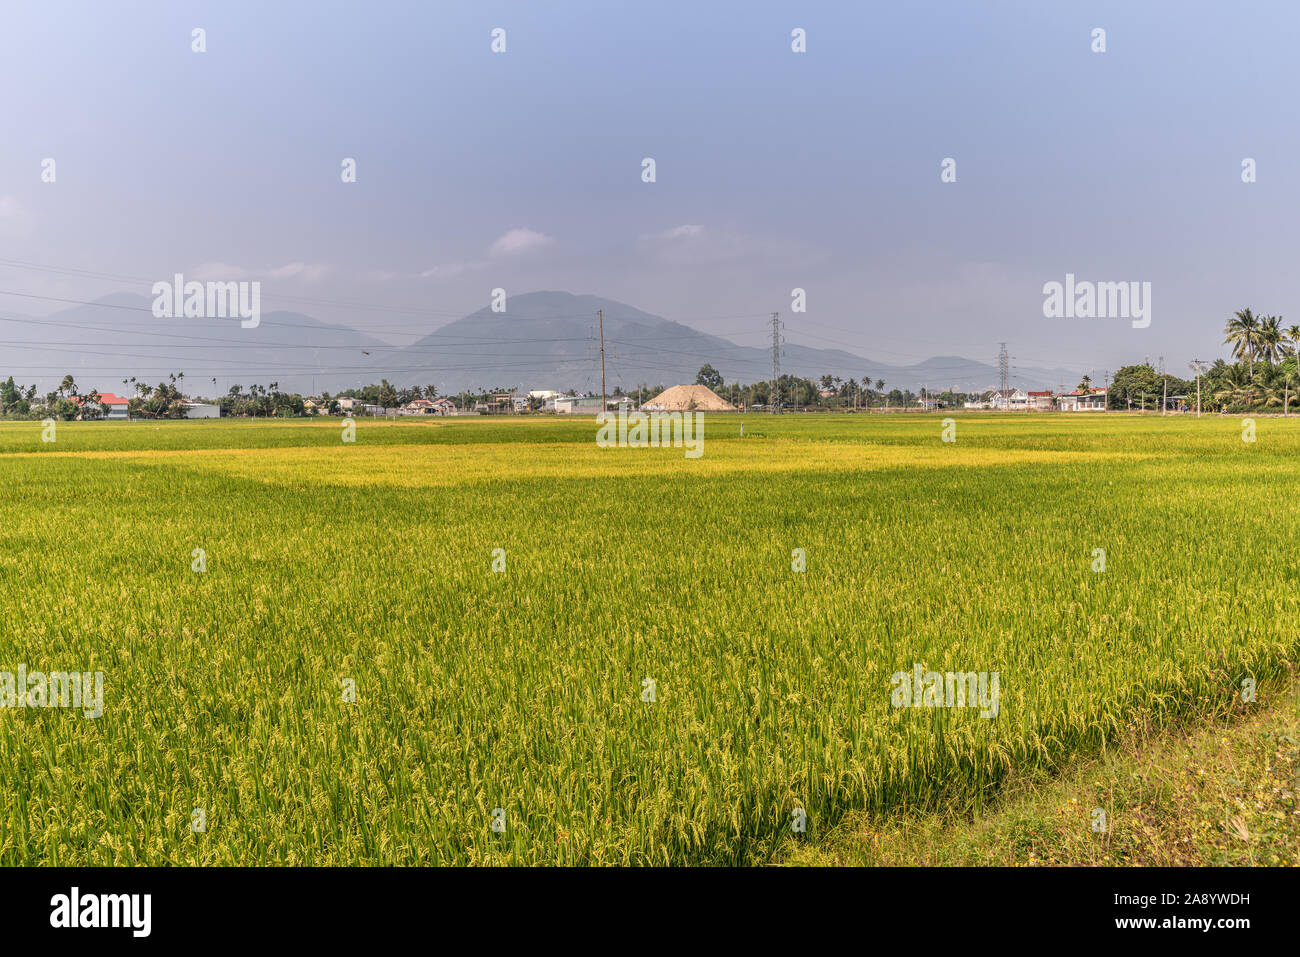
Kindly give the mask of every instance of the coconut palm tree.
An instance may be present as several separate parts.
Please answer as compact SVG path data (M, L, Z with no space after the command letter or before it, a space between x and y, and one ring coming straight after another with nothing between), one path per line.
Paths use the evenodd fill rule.
M1285 334L1280 326L1281 318L1276 316L1268 316L1261 320L1257 346L1259 355L1270 367L1283 355L1282 350L1285 346Z
M1296 367L1294 358L1287 357L1274 366L1270 367L1263 377L1265 406L1275 406L1280 407L1284 415L1289 415L1289 406L1293 391Z
M1253 377L1253 363L1257 348L1260 330L1260 321L1249 308L1238 311L1228 320L1225 329L1226 337L1224 342L1232 344L1234 357L1247 362L1249 374Z
M1300 325L1293 324L1284 330L1284 334L1290 343L1287 347L1287 354L1292 355L1300 354Z
M1253 384L1258 402L1266 409L1274 407L1283 408L1288 399L1285 372L1284 367L1280 366L1269 365L1262 370L1258 381Z
M1248 406L1253 402L1254 396L1253 380L1241 369L1240 365L1233 365L1224 370L1222 375L1216 380L1218 384L1213 398L1224 406Z

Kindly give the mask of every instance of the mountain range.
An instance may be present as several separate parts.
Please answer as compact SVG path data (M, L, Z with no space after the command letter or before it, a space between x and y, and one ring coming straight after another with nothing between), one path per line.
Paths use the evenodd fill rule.
M299 312L267 311L254 329L229 319L158 319L152 315L150 298L122 292L38 318L1 315L0 378L12 374L21 383L35 381L40 392L51 390L69 372L82 390L131 391L121 380L161 381L171 372L185 372L184 389L193 394L225 393L231 384L278 383L282 390L312 394L322 390L334 392L386 378L395 385L435 385L442 393L493 387L594 391L601 390L597 313L603 311L607 387L690 383L703 363L711 364L730 382L768 380L772 370L771 349L742 345L607 298L550 291L511 295L503 313L487 307L437 328L408 345L396 345L347 325L326 323ZM974 391L997 386L1000 374L994 364L946 354L903 366L874 361L846 350L817 348L787 342L782 347L781 372L817 379L824 375L883 381L891 388ZM1075 386L1080 369L1016 368L1012 384L1033 389Z

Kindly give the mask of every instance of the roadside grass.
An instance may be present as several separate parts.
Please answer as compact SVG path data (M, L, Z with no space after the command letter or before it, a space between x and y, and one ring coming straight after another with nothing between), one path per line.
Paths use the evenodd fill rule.
M852 811L817 844L787 839L777 859L788 865L914 866L1300 866L1300 681L1260 690L1256 704L1240 703L1212 719L1197 719L1163 731L1135 721L1105 754L1069 762L1059 773L1018 771L1005 782L994 805L979 812L953 806L933 813L872 815ZM1105 831L1094 831L1096 809L1105 812Z

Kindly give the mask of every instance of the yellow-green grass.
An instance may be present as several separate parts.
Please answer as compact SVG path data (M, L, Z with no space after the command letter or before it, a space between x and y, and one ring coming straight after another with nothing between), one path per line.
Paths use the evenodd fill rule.
M1300 498L1300 423L1259 418L1255 443L1242 442L1240 420L1068 415L959 416L956 443L942 443L938 416L710 416L700 460L675 449L598 448L590 417L357 423L356 443L342 443L340 422L59 423L55 443L42 443L40 422L0 423L0 667L104 672L105 716L55 709L0 709L0 863L754 863L770 860L790 838L791 811L803 807L815 843L846 814L985 805L1012 771L1052 767L1118 738L1137 713L1153 723L1225 709L1247 675L1262 681L1285 673L1300 647L1295 505ZM890 676L917 663L929 670L999 672L1000 713L890 707ZM206 810L207 832L190 831L195 807ZM794 548L807 551L807 572L791 571ZM191 571L193 549L206 550L207 572ZM644 678L656 680L656 701L641 701ZM1106 549L1106 572L1091 570L1095 548ZM344 679L356 681L356 703L342 701ZM492 572L494 548L505 549L506 571ZM496 807L505 809L506 833L491 829Z
M926 814L851 812L818 843L789 839L778 856L785 863L807 865L918 866L1300 866L1300 684L1293 681L1274 689L1261 686L1255 702L1238 701L1230 713L1192 718L1177 728L1154 729L1137 717L1118 741L1100 755L1078 759L1055 776L1031 769L1011 773L994 806L974 815L964 808Z

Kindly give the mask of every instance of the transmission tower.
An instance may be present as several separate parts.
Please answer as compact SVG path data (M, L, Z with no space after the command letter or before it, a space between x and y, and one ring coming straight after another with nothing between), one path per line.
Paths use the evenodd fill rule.
M1004 408L1010 410L1009 379L1009 356L1007 351L1005 342L1000 343L1000 351L998 357L998 361L1001 384L1002 396L1004 403Z
M778 311L771 314L772 320L772 371L771 402L773 414L779 413L780 407L779 383L780 371L781 324Z
M598 311L598 317L600 332L600 349L601 371L602 400L601 413L607 412L606 380L605 375L605 347L603 333L603 308Z

